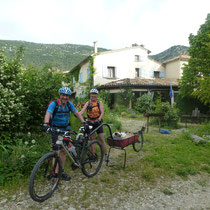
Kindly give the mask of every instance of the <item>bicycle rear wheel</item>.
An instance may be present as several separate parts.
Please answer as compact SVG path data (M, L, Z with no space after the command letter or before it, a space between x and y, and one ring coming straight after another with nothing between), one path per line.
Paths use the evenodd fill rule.
M138 152L142 149L144 141L142 131L139 135L139 136L138 140L134 143L132 144L134 151Z
M29 193L32 199L38 202L42 202L51 197L57 186L60 180L62 171L62 162L61 160L58 156L56 152L49 152L39 159L39 160L34 167L31 174L29 184ZM57 173L55 173L56 171L57 169Z
M85 176L90 177L91 177L97 174L101 167L103 162L103 151L102 146L100 142L96 140L94 140L89 142L83 154L81 163L82 165L82 171Z

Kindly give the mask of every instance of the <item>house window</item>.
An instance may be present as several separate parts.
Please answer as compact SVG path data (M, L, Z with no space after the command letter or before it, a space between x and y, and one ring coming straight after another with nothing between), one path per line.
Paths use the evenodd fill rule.
M140 77L140 68L135 68L135 77L138 78Z
M115 78L116 76L116 71L115 67L108 66L107 68L108 70L108 78Z
M154 71L154 78L160 78L160 72L158 71Z
M140 55L135 55L135 62L139 62L140 60Z

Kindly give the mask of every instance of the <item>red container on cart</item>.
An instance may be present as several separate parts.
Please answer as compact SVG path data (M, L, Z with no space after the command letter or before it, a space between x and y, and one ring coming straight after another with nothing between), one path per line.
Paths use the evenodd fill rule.
M111 137L110 135L108 138L107 138L109 146L115 147L119 147L123 148L138 141L139 135L135 135L124 139L120 137L113 137L113 140Z

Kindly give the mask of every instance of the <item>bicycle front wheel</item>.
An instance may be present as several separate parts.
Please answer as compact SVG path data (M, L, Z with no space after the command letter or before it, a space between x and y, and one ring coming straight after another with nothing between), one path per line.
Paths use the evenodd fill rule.
M134 151L138 152L142 149L144 141L142 132L140 135L139 133L139 137L138 140L134 143L132 144Z
M96 140L92 140L94 141L90 141L85 149L83 154L81 163L82 165L82 171L85 176L90 177L91 177L97 174L101 167L103 162L103 151L102 146L100 142Z
M34 167L31 174L29 184L29 193L32 199L38 202L42 202L51 197L57 186L60 180L62 171L62 162L60 158L58 156L56 152L49 152L39 159L39 160Z

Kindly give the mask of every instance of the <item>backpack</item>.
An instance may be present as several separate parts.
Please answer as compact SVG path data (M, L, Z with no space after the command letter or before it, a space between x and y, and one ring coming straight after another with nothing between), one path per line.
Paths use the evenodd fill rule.
M51 125L52 121L53 121L54 117L58 110L58 99L57 99L50 101L47 107L46 112L49 106L52 102L55 102L56 105L52 115L50 118L49 124ZM67 105L70 113L71 108L70 110L70 105L68 100Z
M90 99L87 107L87 111L90 110L92 110L93 107L91 105ZM99 109L99 114L101 114L100 105L100 100L97 100L97 105ZM88 118L92 119L96 119L98 117L94 118L89 117L89 115L87 114Z

